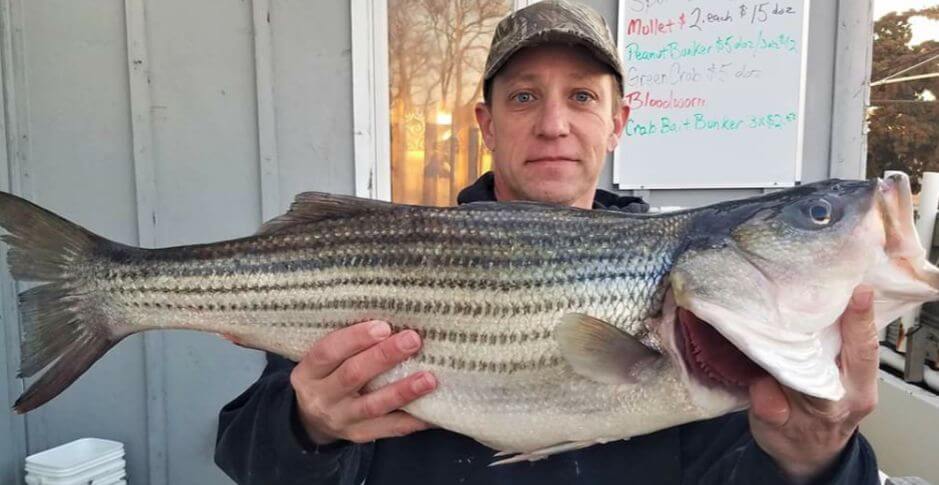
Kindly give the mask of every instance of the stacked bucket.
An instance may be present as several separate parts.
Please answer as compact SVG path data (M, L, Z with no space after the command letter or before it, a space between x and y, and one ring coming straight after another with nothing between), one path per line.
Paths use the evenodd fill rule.
M94 438L83 438L27 457L25 465L26 474L25 479L27 485L126 485L126 476L123 443L114 441Z

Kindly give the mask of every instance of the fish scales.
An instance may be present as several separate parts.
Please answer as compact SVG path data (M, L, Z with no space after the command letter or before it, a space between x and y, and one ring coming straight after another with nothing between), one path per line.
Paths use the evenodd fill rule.
M369 217L341 227L337 221L326 221L299 233L274 234L217 246L155 250L122 257L119 265L103 260L98 267L100 290L126 318L148 328L194 328L238 334L229 327L239 323L248 335L239 341L298 359L309 343L330 331L367 318L382 318L396 323L396 330L415 329L425 340L424 350L415 361L433 370L447 369L475 373L516 374L561 366L551 331L564 313L577 310L605 316L641 337L647 333L639 324L655 308L645 304L667 267L667 258L645 264L623 260L620 244L642 244L639 238L601 218L563 217L532 210L509 213L420 209L393 217ZM262 335L266 327L286 328L295 337L284 343L282 334L272 338Z
M869 282L879 293L875 313L880 327L918 302L939 298L939 270L927 261L915 235L908 179L894 176L887 181L824 181L745 200L674 213L646 216L525 203L472 205L447 209L404 206L328 194L300 194L288 213L267 222L255 236L215 243L160 249L134 248L107 241L24 200L0 192L0 222L11 249L7 259L14 279L46 283L19 294L23 338L21 374L28 377L49 368L15 403L16 411L27 412L55 397L123 337L144 330L181 328L223 333L237 343L299 359L313 342L330 332L367 319L387 320L395 333L411 328L423 337L422 351L369 382L368 391L425 369L436 374L437 389L403 408L418 417L527 460L739 410L747 404L747 385L766 372L793 389L824 399L838 399L844 392L834 360L838 350L837 319L858 282Z

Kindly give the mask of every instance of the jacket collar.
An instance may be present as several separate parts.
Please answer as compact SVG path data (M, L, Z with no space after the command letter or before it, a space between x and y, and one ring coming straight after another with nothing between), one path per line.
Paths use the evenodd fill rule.
M597 189L594 196L593 209L621 210L627 212L647 212L650 206L640 198L632 196L622 196L603 189ZM457 200L458 204L486 201L497 201L494 190L494 174L490 171L482 175L471 185L460 191Z

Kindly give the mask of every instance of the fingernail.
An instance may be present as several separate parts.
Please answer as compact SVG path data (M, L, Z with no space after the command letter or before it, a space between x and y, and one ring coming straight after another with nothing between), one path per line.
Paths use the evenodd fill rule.
M859 287L854 293L851 300L851 304L854 309L865 309L869 307L872 301L873 295L873 290L868 287Z
M403 351L410 352L416 350L420 346L420 342L419 338L415 332L411 331L405 331L401 336L398 342L399 348Z
M385 322L378 321L372 323L369 328L369 333L374 339L378 340L383 339L389 336L391 332L390 326Z
M412 382L412 388L413 392L418 393L423 393L428 391L434 387L435 383L435 379L432 375L428 373L424 373L419 377Z

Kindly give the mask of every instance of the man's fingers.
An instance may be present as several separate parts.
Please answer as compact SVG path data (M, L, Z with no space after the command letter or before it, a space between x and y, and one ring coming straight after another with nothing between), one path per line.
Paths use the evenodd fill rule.
M343 395L357 391L372 379L410 357L420 348L421 342L417 333L412 330L405 330L387 339L348 359L326 378L328 390Z
M872 337L876 340L877 333L873 321L873 289L866 285L859 285L854 291L847 307L842 315L841 322L843 340L847 343L868 343Z
M842 346L840 358L840 362L847 386L864 393L868 392L876 387L876 379L879 362L879 341L873 316L872 289L863 285L856 288L848 307L842 315L840 325L842 337Z
M381 388L357 398L352 403L348 408L350 416L346 417L349 421L369 420L383 416L401 408L409 403L433 390L436 386L437 382L434 376L428 371L417 373L399 381L391 383Z
M345 434L345 439L358 443L364 443L383 438L404 436L411 433L431 428L430 424L402 411L397 411L381 417L361 422L351 426Z
M385 339L391 334L391 329L388 323L380 321L367 321L344 328L330 333L313 344L299 364L304 370L305 377L311 379L322 379L331 373L349 358Z
M789 418L791 410L789 401L779 383L771 377L766 376L757 380L750 385L749 391L751 402L751 408L750 413L752 417L771 426L778 427L785 425Z

